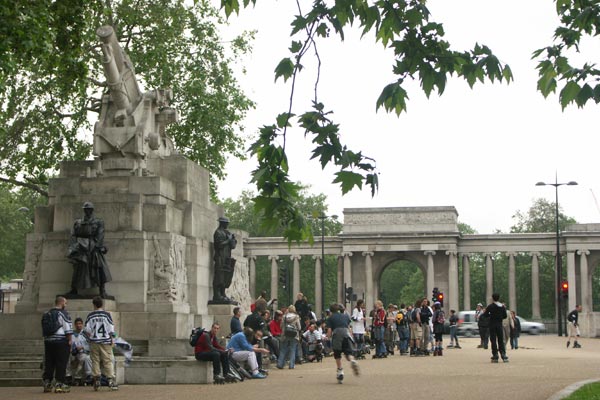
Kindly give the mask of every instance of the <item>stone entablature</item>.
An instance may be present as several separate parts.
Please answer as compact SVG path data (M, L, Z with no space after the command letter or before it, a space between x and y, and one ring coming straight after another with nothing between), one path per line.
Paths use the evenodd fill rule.
M365 233L391 234L394 233L425 233L458 232L457 220L458 214L454 207L442 206L444 207L399 207L377 208L350 208L344 209L344 235L351 235Z

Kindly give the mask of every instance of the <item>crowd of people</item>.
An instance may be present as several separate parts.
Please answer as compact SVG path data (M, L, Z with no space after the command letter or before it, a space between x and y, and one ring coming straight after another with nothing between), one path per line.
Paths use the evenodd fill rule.
M230 322L231 335L225 346L219 339L220 323L214 322L210 329L202 333L194 344L194 351L197 361L212 361L214 379L218 384L237 380L232 366L245 366L249 378L265 379L269 373L263 362L274 362L277 369L294 369L298 364L322 361L323 357L332 355L336 361L336 379L341 383L344 378L342 355L348 360L355 375L359 374L357 359L363 359L374 350L373 359L387 358L397 353L401 356L444 356L443 336L445 331L446 316L439 301L431 305L427 298L418 299L413 305L389 305L385 309L382 301L376 301L373 309L367 313L364 302L361 298L350 311L340 304L332 304L319 320L304 294L298 293L295 304L275 310L264 292L253 304L251 313L241 322L242 309L235 306ZM110 389L118 390L115 374L113 348L126 355L126 362L131 361L132 347L117 336L111 315L103 309L104 300L98 296L92 300L94 309L85 320L78 318L72 323L66 308L67 298L57 295L54 307L42 317L45 350L43 380L44 392L68 392L71 385L92 385L97 391L103 378ZM477 304L475 315L480 335L478 348L487 349L491 342L492 362L508 361L507 346L514 350L519 349L520 322L516 315L501 302L499 294L494 293L490 304L484 307L481 303ZM574 340L573 348L580 348L578 321L581 304L568 314L569 331L568 348ZM458 319L456 310L450 310L448 322L451 341L446 348L461 349L457 335Z

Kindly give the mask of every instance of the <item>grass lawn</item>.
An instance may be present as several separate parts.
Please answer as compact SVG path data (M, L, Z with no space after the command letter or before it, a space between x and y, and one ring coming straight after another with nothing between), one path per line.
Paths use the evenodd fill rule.
M568 397L565 398L565 400L600 400L600 382L597 382L589 384L583 386Z

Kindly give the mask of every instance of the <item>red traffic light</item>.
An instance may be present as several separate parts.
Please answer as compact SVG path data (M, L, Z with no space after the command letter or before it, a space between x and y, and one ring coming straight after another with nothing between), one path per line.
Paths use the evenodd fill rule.
M568 281L562 281L561 286L561 291L564 293L568 292L569 284L568 286Z
M437 296L438 301L442 302L444 297L443 293L439 293Z

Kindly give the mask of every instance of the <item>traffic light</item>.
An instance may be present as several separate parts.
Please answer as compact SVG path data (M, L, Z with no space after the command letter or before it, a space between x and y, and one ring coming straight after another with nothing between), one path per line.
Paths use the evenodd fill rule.
M561 293L564 299L568 297L568 287L569 289L568 280L567 282L566 280L561 282Z
M345 292L345 297L346 303L350 303L352 301L353 297L353 288L351 287L346 287Z
M279 279L278 279L281 286L285 289L287 284L287 276L288 272L286 267L284 266L280 266L279 271Z
M437 295L436 301L439 302L441 307L445 306L444 305L444 296L443 292L438 292Z
M438 299L439 291L438 287L434 287L432 291L432 302L435 303L436 301L440 301Z

